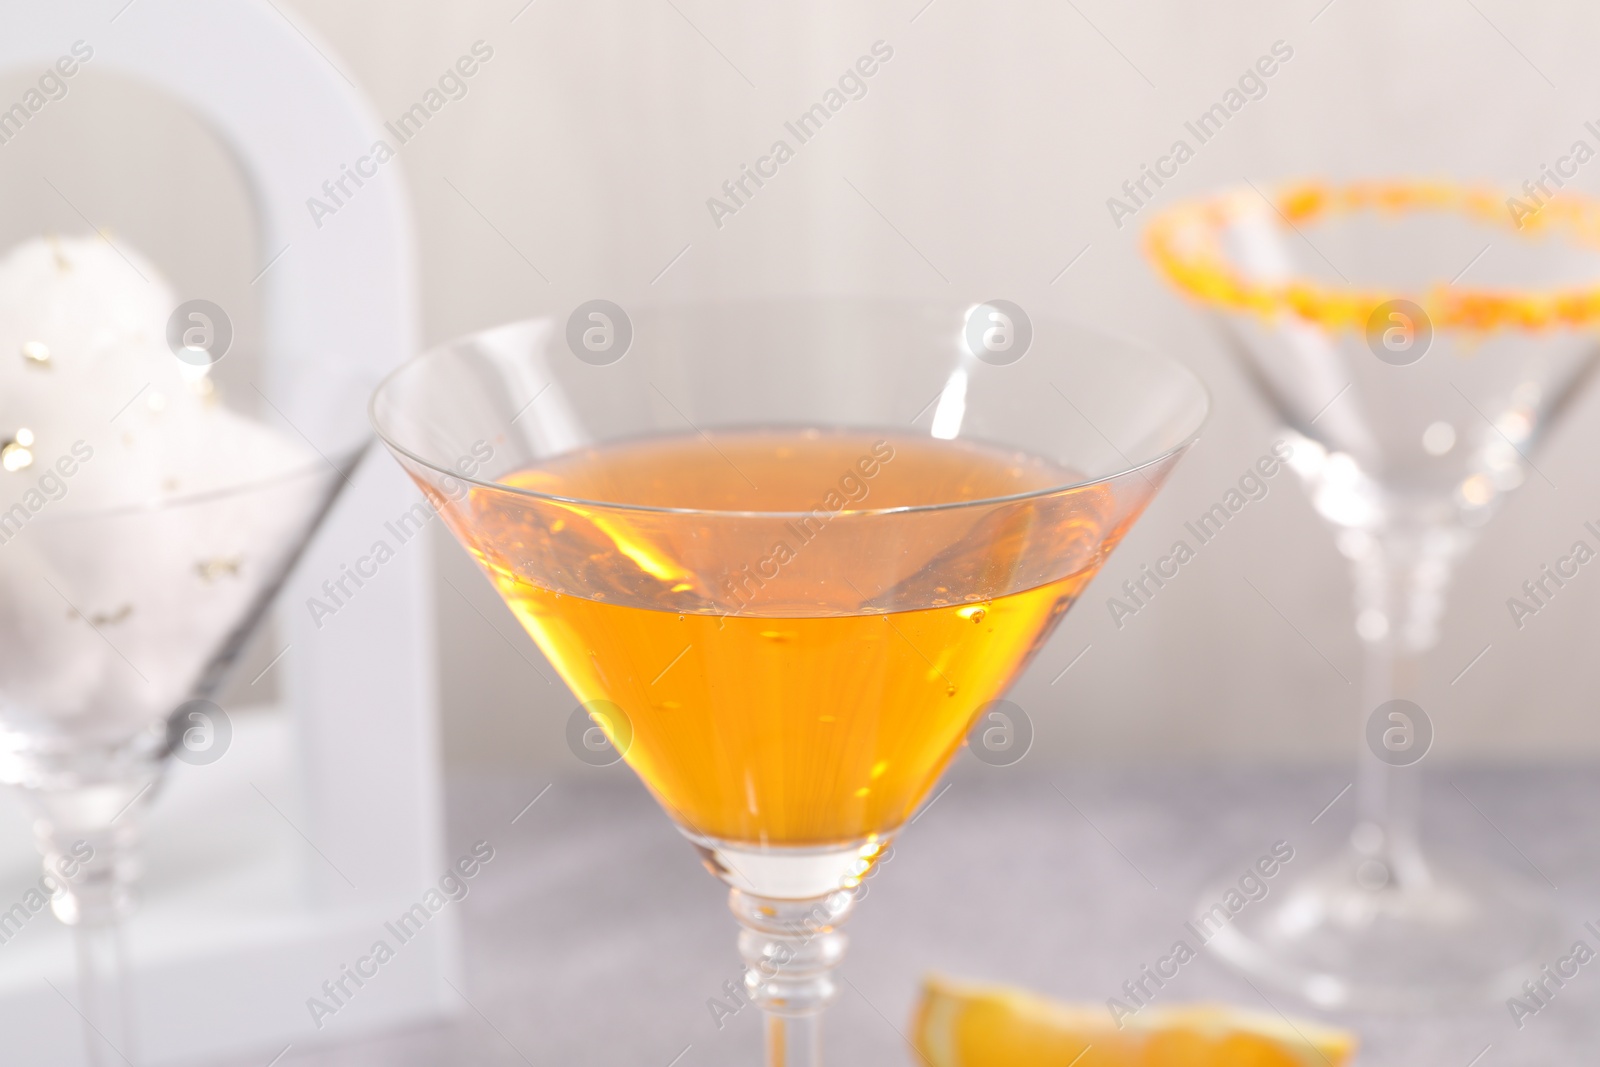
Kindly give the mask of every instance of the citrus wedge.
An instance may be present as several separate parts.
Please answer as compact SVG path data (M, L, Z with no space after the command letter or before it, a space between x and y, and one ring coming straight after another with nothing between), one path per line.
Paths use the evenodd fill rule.
M1341 1067L1353 1057L1358 1043L1353 1034L1312 1023L1209 1004L1163 1007L1151 1006L1122 1018L1120 1029L1104 1006L1060 1003L1023 990L1004 987L966 985L931 976L926 979L913 1021L913 1042L925 1067L1312 1067Z

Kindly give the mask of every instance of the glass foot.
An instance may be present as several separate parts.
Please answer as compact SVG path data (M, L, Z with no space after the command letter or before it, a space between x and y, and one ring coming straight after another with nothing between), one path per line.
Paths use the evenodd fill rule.
M1250 978L1297 995L1327 1010L1415 1012L1500 1001L1521 993L1524 981L1537 978L1541 966L1559 957L1567 930L1547 885L1475 861L1422 855L1414 849L1364 850L1353 845L1332 860L1305 871L1282 870L1275 879L1261 880L1268 894L1254 901L1242 896L1237 883L1216 887L1204 897L1191 929L1224 960ZM1221 922L1229 897L1244 904Z
M708 870L730 886L745 893L784 900L813 900L845 890L855 890L889 850L889 838L882 837L836 846L812 847L757 846L745 843L728 842L684 832L684 836L694 844Z

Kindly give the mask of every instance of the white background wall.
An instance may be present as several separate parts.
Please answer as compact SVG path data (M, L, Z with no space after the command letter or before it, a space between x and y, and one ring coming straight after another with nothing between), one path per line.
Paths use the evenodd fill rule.
M1138 224L1114 227L1104 203L1280 39L1295 51L1267 87L1159 193L1158 204L1240 179L1408 173L1522 182L1600 119L1599 8L1486 0L1180 3L922 1L772 5L703 0L630 0L624 3L504 0L303 0L278 4L394 119L479 39L494 56L399 155L417 206L427 340L606 296L623 304L704 296L826 291L1014 299L1035 315L1066 314L1145 337L1191 364L1213 388L1216 412L1204 439L1012 696L1037 720L1039 758L1299 761L1342 758L1354 726L1359 650L1349 622L1349 582L1329 536L1285 474L1120 632L1104 608L1108 591L1165 547L1273 442L1273 425L1194 312L1152 277L1138 253ZM1468 558L1420 699L1436 721L1441 758L1584 758L1600 752L1600 722L1592 712L1600 577L1586 572L1519 633L1504 600L1600 515L1598 398L1587 399L1539 462L1556 487L1531 478ZM244 189L216 145L163 101L97 74L92 65L0 155L0 240L104 224L164 265L184 296L208 296L233 311L242 347L223 370L245 381L256 324L250 282L272 251L254 246ZM454 764L570 765L561 732L572 702L467 559L441 538L439 554L447 751ZM716 227L704 203L880 39L895 57L737 216ZM1295 624L1291 629L1246 584L1247 577ZM1455 686L1449 683L1486 644L1491 649ZM1600 192L1600 163L1577 181ZM15 78L0 84L0 100L21 92Z

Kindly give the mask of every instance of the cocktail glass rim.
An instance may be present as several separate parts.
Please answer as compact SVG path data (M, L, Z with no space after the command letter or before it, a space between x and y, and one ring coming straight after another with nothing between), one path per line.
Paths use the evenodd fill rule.
M542 321L555 321L555 315L537 315L462 334L428 347L390 372L376 385L368 404L369 420L378 438L391 450L439 475L469 486L563 505L656 514L712 514L731 517L790 519L811 514L804 510L762 510L711 508L680 508L565 496L468 475L430 460L397 441L379 413L379 404L395 381L428 360L450 354L477 337ZM1203 380L1188 366L1136 338L1061 316L1046 316L1033 321L1059 324L1102 337L1179 371L1199 393L1201 399L1193 428L1182 440L1145 459L1129 462L1100 474L1024 492L986 498L884 508L844 509L840 513L860 517L934 512L1008 504L1094 486L1154 467L1186 451L1197 441L1212 408L1212 394ZM957 301L819 297L653 303L642 308L647 315L650 311L709 312L718 308L776 303L892 308L943 309L964 314L983 305L979 302L964 304ZM848 425L850 429L868 431L879 428L871 425ZM720 432L738 428L726 424L715 427ZM750 429L771 429L771 424L751 425ZM644 435L629 440L648 440Z
M279 487L298 481L332 474L347 479L370 451L377 437L370 435L340 452L343 465L333 459L318 456L296 466L265 477L142 501L134 501L78 510L53 508L30 517L30 524L64 524L155 513L202 505Z
M1368 329L1372 311L1393 300L1411 300L1423 309L1434 331L1487 332L1503 329L1579 328L1600 323L1600 281L1535 289L1461 284L1442 277L1426 287L1335 283L1297 273L1270 281L1253 276L1220 246L1220 232L1243 218L1245 209L1269 208L1284 225L1298 232L1297 222L1314 222L1339 215L1371 212L1390 219L1418 212L1448 213L1484 226L1506 228L1524 238L1544 238L1554 232L1600 253L1600 199L1570 188L1520 222L1512 219L1505 201L1506 191L1495 186L1434 179L1395 178L1333 182L1311 179L1288 180L1261 190L1252 184L1229 187L1175 203L1161 210L1144 230L1143 243L1148 258L1173 285L1204 306L1223 313L1291 314L1310 324L1333 330Z

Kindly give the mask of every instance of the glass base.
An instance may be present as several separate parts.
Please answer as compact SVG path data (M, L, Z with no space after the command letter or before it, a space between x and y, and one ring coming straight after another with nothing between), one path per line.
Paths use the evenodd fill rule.
M1218 955L1247 977L1297 995L1322 1009L1389 1012L1420 1012L1496 1002L1521 993L1523 984L1560 955L1566 928L1546 885L1471 860L1424 857L1413 849L1377 855L1349 847L1334 859L1304 872L1283 871L1267 884L1270 896L1245 904L1218 928L1215 906L1229 895L1240 900L1237 884L1218 886L1204 897L1199 915L1213 915L1210 924L1199 918L1192 926Z
M730 886L748 894L782 900L809 900L856 888L890 846L887 837L843 845L811 847L767 846L720 840L683 832L695 846L709 871Z

